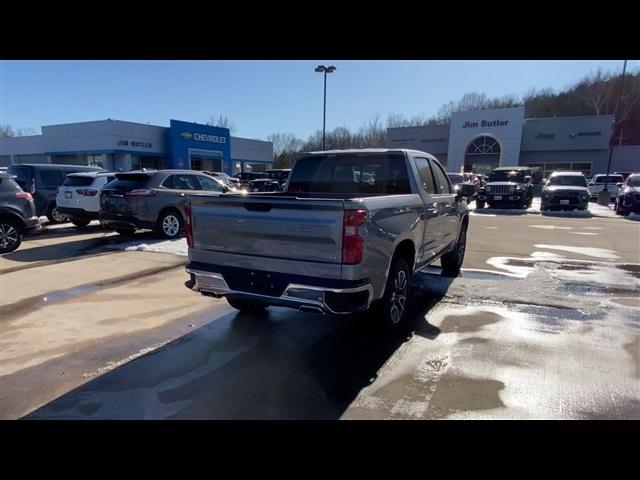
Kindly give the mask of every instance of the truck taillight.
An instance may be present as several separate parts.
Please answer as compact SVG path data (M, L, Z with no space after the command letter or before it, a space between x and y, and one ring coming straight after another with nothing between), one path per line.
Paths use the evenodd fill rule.
M35 179L36 178L32 179L32 183L30 189L30 193L33 194L36 192L36 186Z
M96 195L97 194L97 190L95 189L80 189L76 190L77 193L84 196L89 196L91 197Z
M362 209L355 210L346 210L344 213L343 230L342 247L342 264L357 264L362 262L364 254L364 244L363 239L360 235L359 227L365 223L367 219L367 211Z
M26 199L30 201L33 201L33 197L32 197L31 193L27 192L17 192L16 194L16 198L21 198Z
M192 221L191 217L192 213L192 208L191 203L189 200L184 206L185 223L184 228L185 226L185 235L187 242L189 248L193 248L193 240Z

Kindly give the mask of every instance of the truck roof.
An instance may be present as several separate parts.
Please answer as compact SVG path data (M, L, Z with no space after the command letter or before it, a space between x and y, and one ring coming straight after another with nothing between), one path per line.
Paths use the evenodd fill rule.
M345 149L329 150L317 151L303 152L303 154L317 155L322 154L349 154L347 153L356 154L354 153L360 154L373 153L371 154L394 153L408 153L419 154L424 155L425 154L433 156L427 152L416 150L411 149L387 148L367 148L365 149Z

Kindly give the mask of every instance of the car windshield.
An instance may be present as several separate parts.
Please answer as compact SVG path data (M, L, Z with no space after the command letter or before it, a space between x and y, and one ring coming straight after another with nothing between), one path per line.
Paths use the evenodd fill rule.
M560 175L556 176L552 176L548 181L548 185L557 186L570 186L587 187L586 180L583 176L573 175Z
M628 177L627 181L627 185L629 186L636 187L640 187L640 175L636 176L634 176Z
M524 182L525 172L516 170L511 171L505 170L495 170L489 173L488 182Z
M454 184L458 184L463 182L463 177L461 174L449 173L448 174L448 175L453 185Z
M594 182L597 183L619 183L623 182L623 180L622 176L611 176L607 177L605 174L605 176L601 176L595 177Z

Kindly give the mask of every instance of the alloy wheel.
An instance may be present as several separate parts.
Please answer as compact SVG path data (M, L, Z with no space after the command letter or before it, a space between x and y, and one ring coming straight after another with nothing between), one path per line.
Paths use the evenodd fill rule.
M18 242L18 233L16 229L12 225L6 224L0 224L0 248L5 249L10 247L14 245Z
M180 227L179 221L176 216L170 214L164 217L162 225L163 231L168 237L173 237L177 235L179 231Z
M408 285L406 272L403 270L399 270L394 280L393 289L390 301L390 314L393 325L399 323L403 316L406 304L407 296L407 287Z

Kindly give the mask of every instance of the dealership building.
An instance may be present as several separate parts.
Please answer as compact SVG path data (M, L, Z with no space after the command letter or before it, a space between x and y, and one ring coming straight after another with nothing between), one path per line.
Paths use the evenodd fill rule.
M0 139L0 166L29 163L46 163L91 165L100 166L111 171L125 171L142 168L163 169L185 169L222 171L231 175L241 171L260 171L271 168L273 160L273 146L271 142L234 137L230 136L229 129L170 119L170 127L166 127L107 119L98 121L42 126L40 135L4 138Z
M613 115L538 118L524 119L524 107L512 108L454 112L448 125L388 128L386 141L388 148L410 148L431 153L451 172L465 171L479 173L485 173L498 166L529 166L533 168L535 177L539 180L555 170L568 170L581 171L587 176L599 173L606 173L609 156L609 142L613 127ZM614 147L611 171L640 171L640 145L622 145Z

